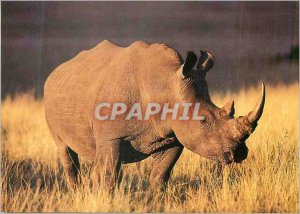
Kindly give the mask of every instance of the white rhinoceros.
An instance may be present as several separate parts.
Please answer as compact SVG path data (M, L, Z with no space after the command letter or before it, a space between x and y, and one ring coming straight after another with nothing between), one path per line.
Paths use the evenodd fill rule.
M104 41L90 50L80 52L77 56L61 65L53 71L46 81L44 93L45 103L45 111L47 123L58 148L59 154L69 182L74 185L77 180L79 169L79 161L78 156L94 161L92 173L94 179L104 178L105 187L113 187L122 164L140 161L151 156L154 160L150 177L150 184L154 186L165 184L168 180L172 169L181 154L184 147L199 155L227 164L234 162L240 162L247 157L248 150L245 141L255 129L263 111L265 96L265 90L263 84L261 97L254 109L246 116L234 118L234 101L228 102L224 107L219 108L211 101L205 77L207 72L213 65L213 57L211 53L202 51L199 60L193 52L188 52L184 63L178 52L164 44L151 44L139 41L134 43L128 47L121 47L109 41ZM98 120L95 116L95 109L98 103L123 103L127 105L138 103L143 107L149 103L167 103L171 105L175 103L201 103L200 114L204 116L205 120L174 120L168 116L165 120L160 120L159 113L148 120L126 120L124 115L118 115L115 120ZM197 69L193 68L198 60Z

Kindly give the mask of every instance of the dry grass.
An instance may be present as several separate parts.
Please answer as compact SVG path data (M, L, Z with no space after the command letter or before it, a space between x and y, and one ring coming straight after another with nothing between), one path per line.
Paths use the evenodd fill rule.
M57 159L55 146L50 136L45 123L43 102L34 100L30 94L19 95L14 99L6 98L2 104L2 170L1 179L2 190L1 194L2 206L2 211L10 212L35 211L43 212L47 211L102 212L108 211L113 212L263 212L298 212L299 185L298 176L298 83L290 86L267 87L267 96L264 114L255 133L248 140L249 153L248 158L243 164L225 168L219 174L217 164L185 150L174 169L168 190L163 194L159 192L152 192L147 188L149 172L149 160L144 161L140 165L132 164L124 166L124 177L120 187L113 198L104 191L90 192L88 175L89 163L83 163L84 184L74 191L68 190L62 168ZM213 95L213 100L220 106L231 97L235 97L237 114L245 114L252 108L259 96L259 87L246 90L242 90L238 93Z

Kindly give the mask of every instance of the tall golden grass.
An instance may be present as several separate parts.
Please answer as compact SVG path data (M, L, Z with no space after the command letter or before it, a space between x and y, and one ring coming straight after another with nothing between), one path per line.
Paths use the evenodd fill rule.
M224 167L220 172L220 167L215 163L198 156L187 150L184 151L173 171L167 191L163 193L147 189L151 160L144 161L139 164L132 164L123 166L124 177L113 197L101 189L95 192L90 190L88 173L90 164L82 160L83 176L83 184L74 190L68 189L62 167L59 163L54 142L50 136L45 122L43 101L36 101L31 94L18 95L14 99L7 97L2 103L2 146L1 183L2 187L1 196L2 211L9 212L42 212L51 211L62 212L66 211L83 212L182 212L299 212L298 201L299 197L298 168L298 83L288 86L267 86L267 95L264 113L255 132L248 140L249 154L247 160L240 164ZM256 102L259 96L260 87L255 87L235 93L213 94L212 99L220 106L233 97L236 102L237 115L247 114Z

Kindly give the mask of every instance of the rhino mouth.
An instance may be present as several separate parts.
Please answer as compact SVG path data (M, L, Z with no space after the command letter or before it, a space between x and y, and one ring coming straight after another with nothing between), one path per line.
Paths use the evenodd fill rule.
M247 158L248 153L248 149L245 143L239 143L238 145L233 148L229 151L223 153L221 158L220 162L222 162L227 165L233 163L233 162L238 163L240 163Z

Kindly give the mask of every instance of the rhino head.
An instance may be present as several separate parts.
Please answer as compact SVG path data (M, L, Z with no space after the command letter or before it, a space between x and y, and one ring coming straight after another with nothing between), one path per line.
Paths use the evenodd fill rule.
M192 52L187 52L187 57L185 62L176 74L176 90L179 91L178 98L181 102L199 102L201 106L200 109L200 114L206 117L202 121L197 120L177 121L173 124L173 131L180 142L188 149L204 157L227 164L234 162L240 163L247 158L248 150L246 143L246 139L252 134L256 127L258 121L262 115L265 101L265 87L263 82L261 96L255 107L245 116L234 117L235 112L234 101L230 101L221 108L217 107L211 100L209 94L206 80L205 78L207 73L213 66L214 62L214 58L212 54L201 50L201 54L196 69L193 68L197 62L197 56Z

